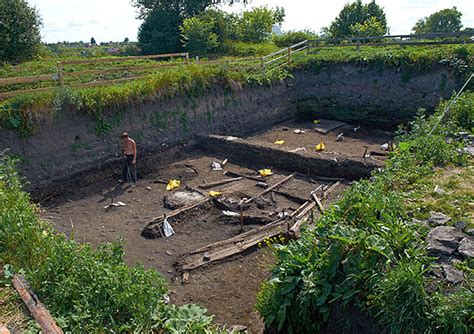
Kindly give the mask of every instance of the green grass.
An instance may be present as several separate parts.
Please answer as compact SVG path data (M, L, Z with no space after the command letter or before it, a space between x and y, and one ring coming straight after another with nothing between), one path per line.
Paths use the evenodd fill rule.
M335 303L354 306L370 316L388 333L467 333L472 331L473 284L474 262L467 260L457 266L464 271L466 282L461 286L454 287L434 279L432 269L434 259L426 254L424 241L429 228L415 222L408 212L412 210L417 218L422 218L423 213L432 209L452 215L453 219L463 219L472 222L472 190L472 160L468 160L462 150L462 139L455 134L473 119L474 109L469 101L474 100L474 93L464 93L460 102L455 104L450 114L432 134L430 133L446 103L441 104L434 116L422 114L410 124L410 131L403 130L398 137L398 148L392 153L385 169L374 173L370 180L357 181L345 192L342 199L315 222L313 229L304 230L301 240L291 242L287 245L275 245L273 250L278 261L271 279L263 285L258 297L257 308L267 324L294 333L308 333L317 332L328 318ZM444 199L431 198L434 184L439 184L450 192ZM459 177L450 175L449 170L461 170ZM448 203L438 206L443 200Z
M159 332L165 330L175 333L187 332L200 333L211 333L220 331L212 324L212 317L208 316L203 308L193 305L178 307L164 303L164 296L168 291L165 280L156 270L146 270L140 265L129 267L123 263L123 250L120 242L100 245L96 250L88 244L79 244L56 231L38 218L38 208L30 203L29 195L22 191L20 181L11 158L1 155L0 160L0 236L0 261L4 266L4 274L0 279L0 299L6 303L0 305L0 309L13 314L20 313L20 306L11 291L3 288L11 283L11 277L14 272L23 273L35 292L64 330L75 333L122 332ZM24 321L19 317L20 325Z

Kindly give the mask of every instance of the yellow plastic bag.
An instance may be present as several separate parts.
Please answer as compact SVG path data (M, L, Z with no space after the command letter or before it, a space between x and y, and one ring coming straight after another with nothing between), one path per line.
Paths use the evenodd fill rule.
M315 147L316 151L324 151L326 148L322 138L320 139L320 143Z
M179 187L181 182L179 181L181 180L176 180L172 179L174 180L170 180L166 188L167 191L170 191L174 189Z
M222 196L222 192L210 191L209 194L210 196L216 198L214 197L218 197Z
M278 140L274 142L274 144L278 145L282 145L286 142L283 140Z
M313 122L314 124L318 124L322 122L319 120L314 120Z
M260 175L264 177L268 176L273 175L273 173L271 169L262 169L258 171Z

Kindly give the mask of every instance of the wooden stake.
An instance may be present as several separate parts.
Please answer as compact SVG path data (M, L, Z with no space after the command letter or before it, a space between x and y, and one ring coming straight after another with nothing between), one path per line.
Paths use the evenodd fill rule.
M49 334L63 334L63 332L52 317L48 311L44 306L39 300L37 296L32 292L28 283L25 278L21 275L15 274L12 281L14 286L18 292L21 298L44 333Z

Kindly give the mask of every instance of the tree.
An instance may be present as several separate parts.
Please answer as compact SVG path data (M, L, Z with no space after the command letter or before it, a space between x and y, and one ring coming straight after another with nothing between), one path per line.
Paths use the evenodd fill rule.
M15 63L31 59L38 54L41 41L40 30L42 23L41 17L35 8L29 6L25 0L0 0L0 61L6 61Z
M412 29L416 34L431 33L448 33L459 32L462 28L462 23L461 21L462 13L455 7L441 10L432 14L428 17L419 20Z
M323 33L327 33L332 37L350 37L354 36L354 27L357 23L362 24L374 17L380 24L383 29L379 30L382 36L388 31L386 17L383 10L374 0L367 4L366 5L362 4L361 0L358 0L350 4L346 4L339 14L339 15L331 24L328 29L323 29Z
M372 17L362 23L357 22L357 23L351 26L351 35L358 37L379 36L383 36L386 32L386 28L376 17Z
M284 9L279 7L275 9L270 9L265 6L263 7L254 8L253 10L244 12L241 17L238 25L239 37L242 41L258 43L265 41L271 34L273 25L282 23L284 19L285 15Z
M138 45L144 54L155 54L175 52L181 50L180 35L179 27L183 21L177 12L164 10L153 10L147 17L140 27L138 34Z
M214 20L212 19L205 21L197 17L193 17L184 20L180 28L183 46L188 51L194 54L203 55L207 54L207 52L219 46L218 38L217 34L213 32L214 24Z
M179 51L181 47L180 42L180 32L179 27L182 23L184 19L199 15L214 4L223 3L246 2L249 0L132 0L132 5L138 9L138 18L144 20L139 30L138 40L139 46L145 54Z
M95 39L93 36L90 41L91 46L92 45L96 45L97 44Z
M126 37L123 42L125 44L129 43L129 39L130 38Z

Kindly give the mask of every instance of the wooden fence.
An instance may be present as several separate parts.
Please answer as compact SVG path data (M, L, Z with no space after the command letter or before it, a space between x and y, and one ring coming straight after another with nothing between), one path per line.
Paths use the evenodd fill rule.
M381 47L382 46L412 46L462 44L470 44L474 43L474 33L470 32L460 32L456 33L439 33L423 34L374 36L363 37L328 38L311 40L306 40L261 58L261 66L263 70L270 71L289 65L295 58L302 55L304 50L309 54L317 52L317 49L339 47L354 47L358 51L363 46Z
M54 81L54 84L48 87L0 92L0 100L10 97L26 93L50 91L58 87L85 87L105 85L128 81L143 77L141 76L131 76L119 79L94 81L85 83L66 85L65 80L66 77L75 77L89 75L107 74L116 72L133 71L152 69L175 66L185 65L190 63L189 53L172 53L168 54L107 58L90 59L66 61L59 61L56 63L57 69L57 73L48 74L33 76L16 77L6 78L0 78L0 87L8 85ZM173 62L169 63L159 62L152 64L140 66L135 65L116 67L105 69L96 69L68 72L63 69L66 65L83 64L110 63L134 60L151 59L162 59L164 58L175 59L184 58L185 62Z
M97 75L128 71L133 72L160 68L181 66L193 63L229 66L236 65L240 67L249 67L245 63L256 63L255 69L259 68L263 70L269 72L288 65L294 60L306 54L314 53L323 48L340 47L354 47L358 51L363 46L371 46L375 47L386 46L414 46L452 44L469 44L474 43L474 32L460 32L458 33L447 33L408 35L396 35L361 37L353 37L325 39L306 40L260 58L249 57L235 60L195 61L191 62L189 53L175 53L155 55L89 59L57 62L57 73L20 77L0 78L0 87L11 85L53 81L52 85L45 87L0 92L0 100L22 94L27 93L51 91L59 87L87 87L107 85L143 78L145 76L139 74L111 80L96 80L84 83L70 84L66 83L65 78L70 77L77 77L89 75ZM122 66L105 69L88 69L80 71L66 71L65 67L69 65L122 62L133 60L150 59L164 59L184 59L184 61L164 62L158 62L154 64Z

